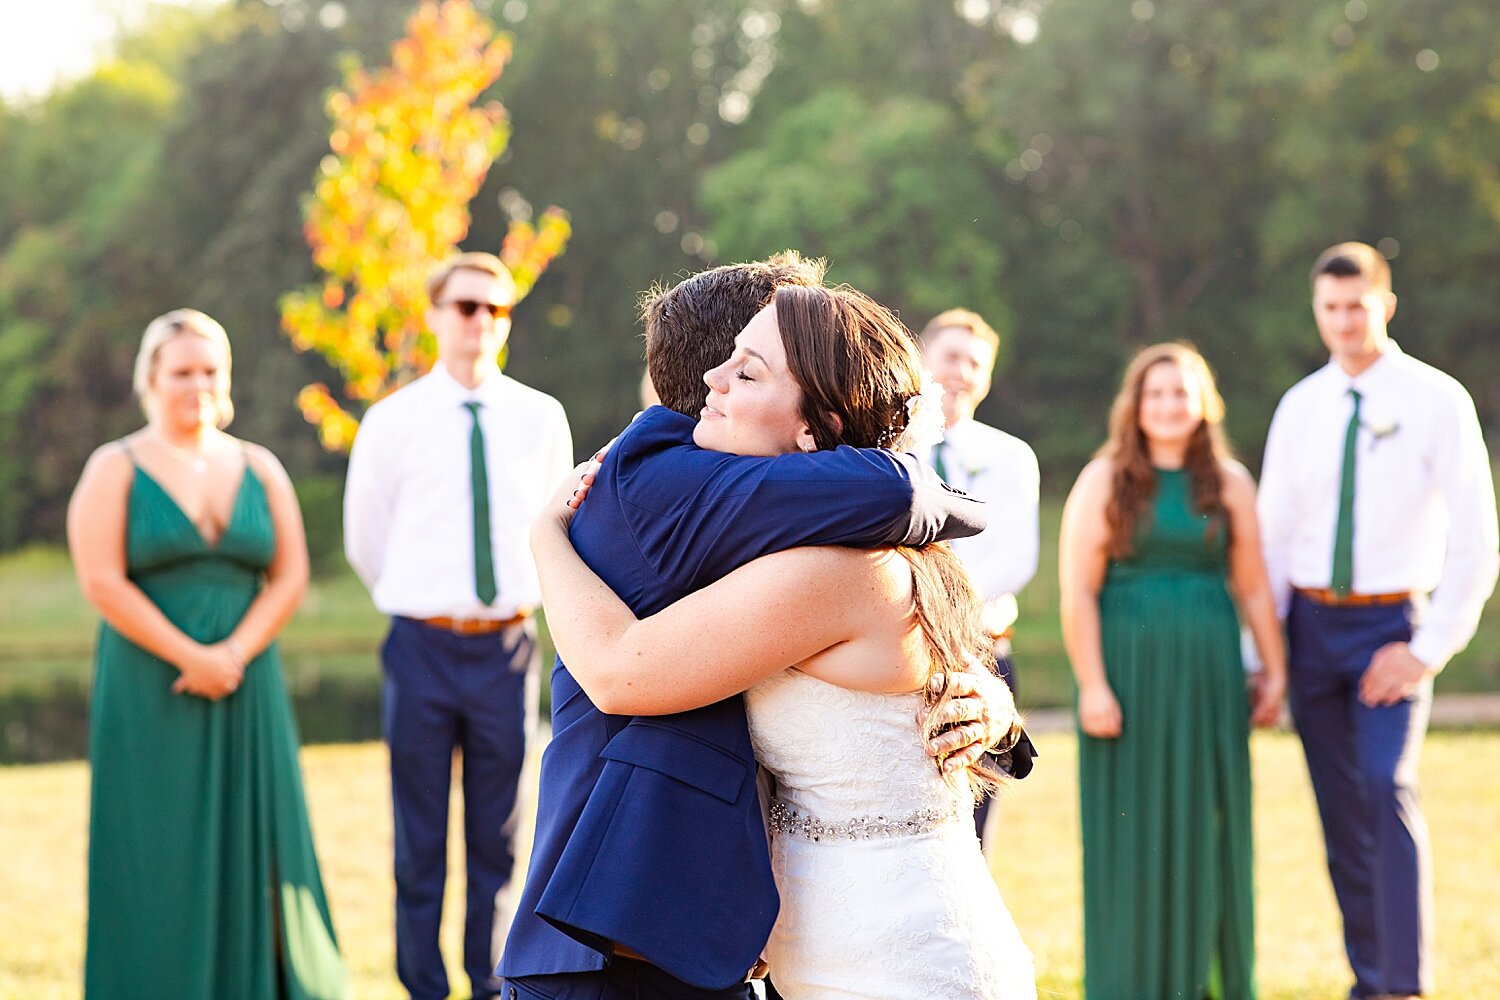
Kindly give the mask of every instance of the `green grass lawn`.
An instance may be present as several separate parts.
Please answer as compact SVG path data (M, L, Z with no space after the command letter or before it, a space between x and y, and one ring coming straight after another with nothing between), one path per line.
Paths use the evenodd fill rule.
M84 928L87 767L79 762L0 769L0 797L6 816L0 834L0 999L56 1000L79 997ZM1323 863L1313 804L1298 744L1289 734L1274 732L1254 736L1258 969L1262 1000L1342 1000L1351 981L1342 959L1338 918ZM1500 998L1500 922L1493 918L1500 882L1500 796L1493 793L1500 766L1500 733L1443 732L1429 737L1421 768L1435 857L1437 998ZM302 752L312 820L337 929L359 999L378 1000L402 996L393 973L391 835L384 749L377 744L310 747ZM1008 788L999 807L1005 846L991 865L1036 957L1041 998L1080 997L1081 928L1074 741L1070 735L1040 736L1041 760L1033 776ZM462 890L454 877L446 897L444 945L454 983L463 981L452 960L459 952ZM450 853L450 874L463 870L456 838ZM529 823L522 831L523 846L529 845ZM527 774L535 782L536 754Z
M79 595L65 551L37 547L0 557L0 690L17 683L51 683L55 678L87 679L97 618ZM374 610L361 583L347 570L314 581L302 606L283 636L282 648L291 686L319 676L369 677L372 683L379 674L374 654L384 629L384 619ZM1049 500L1043 504L1041 523L1042 556L1036 577L1020 596L1021 616L1014 645L1024 707L1066 706L1072 702L1072 679L1063 648L1057 612L1058 595L1056 557L1061 501ZM1447 667L1437 685L1440 693L1500 691L1500 598L1492 597L1473 643Z

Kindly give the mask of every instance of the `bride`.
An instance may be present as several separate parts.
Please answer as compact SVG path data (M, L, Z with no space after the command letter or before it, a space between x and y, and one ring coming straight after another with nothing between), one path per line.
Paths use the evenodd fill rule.
M980 998L996 1000L1034 999L1033 963L985 865L970 820L976 790L997 780L983 765L939 773L924 750L924 735L949 695L946 678L974 661L994 662L970 582L946 545L871 552L839 548L803 548L765 556L654 615L639 621L574 552L568 539L571 481L532 531L547 617L558 651L593 702L612 715L660 715L687 711L745 691L755 755L776 779L769 817L773 868L783 904L766 953L777 989L790 1000L806 998ZM710 391L693 439L707 450L762 455L851 446L904 448L924 410L937 411L937 400L923 397L918 349L893 313L848 289L784 287L739 335L731 358L704 376Z

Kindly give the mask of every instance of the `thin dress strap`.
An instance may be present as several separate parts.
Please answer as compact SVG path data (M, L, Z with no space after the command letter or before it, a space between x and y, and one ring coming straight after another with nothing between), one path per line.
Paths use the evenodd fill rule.
M129 459L133 467L140 469L138 461L128 438L120 438L119 443Z

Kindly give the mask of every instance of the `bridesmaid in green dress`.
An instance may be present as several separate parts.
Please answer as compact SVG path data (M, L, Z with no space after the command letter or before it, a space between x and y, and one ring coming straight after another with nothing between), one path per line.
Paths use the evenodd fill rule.
M1111 414L1109 441L1080 475L1065 505L1060 546L1063 631L1079 690L1081 816L1083 841L1086 997L1095 1000L1252 1000L1255 989L1249 725L1271 725L1280 714L1285 685L1285 657L1259 545L1253 479L1228 453L1221 430L1223 404L1204 359L1185 344L1164 344L1144 349L1129 366ZM1235 604L1249 625L1265 667L1247 700Z
M211 996L266 1000L345 997L348 989L315 856L298 763L298 741L274 640L300 602L309 575L303 530L292 485L274 455L222 432L230 418L228 342L221 325L196 310L179 310L152 321L136 361L135 387L149 419L146 428L95 451L83 473L68 510L68 541L83 592L102 615L91 709L92 782L85 996L90 1000L202 1000Z

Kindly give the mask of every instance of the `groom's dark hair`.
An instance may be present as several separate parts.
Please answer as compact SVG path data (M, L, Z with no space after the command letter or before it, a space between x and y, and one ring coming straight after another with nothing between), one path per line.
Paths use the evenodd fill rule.
M725 265L699 272L669 288L659 283L641 297L640 315L645 327L647 372L663 405L694 418L702 408L706 394L703 374L727 359L733 350L735 337L754 315L771 302L778 286L822 286L826 264L821 258L805 259L795 250L787 250L760 261Z

